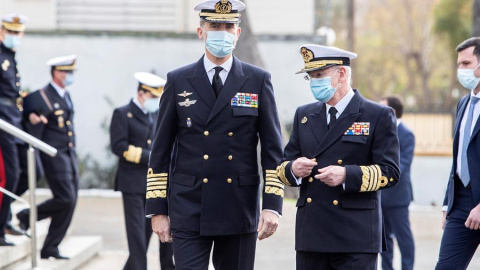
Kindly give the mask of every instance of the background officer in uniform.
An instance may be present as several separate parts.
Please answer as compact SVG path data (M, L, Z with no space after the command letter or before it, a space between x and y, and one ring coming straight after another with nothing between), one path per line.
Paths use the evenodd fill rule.
M456 50L458 54L457 61L458 66L457 77L462 86L471 91L458 102L454 132L453 153L453 162L443 205L443 226L444 230L436 270L454 270L467 268L480 243L480 134L480 85L480 37L474 37L466 40L457 46Z
M115 109L110 126L111 145L113 153L119 157L119 162L115 180L115 190L122 192L126 228L130 255L123 269L128 270L147 270L147 251L152 232L151 224L145 216L146 177L148 168L148 161L151 149L151 145L155 130L159 100L165 84L165 80L153 74L139 72L134 74L139 83L137 95L126 105ZM160 262L162 270L168 270L175 269L173 262L173 251L171 243L160 243Z
M72 84L74 80L73 73L75 69L76 55L72 55L51 59L47 63L51 68L52 81L40 91L51 111L45 115L39 116L31 113L29 119L32 124L37 126L33 134L41 140L57 149L57 155L53 158L41 152L41 158L47 182L53 194L53 198L47 200L38 205L38 220L51 217L50 227L40 254L42 258L68 259L67 257L60 255L58 248L66 233L72 219L77 199L78 183L78 165L75 147L75 138L73 121L74 111L73 104L66 87ZM25 209L16 214L22 229L28 230L29 210Z
M163 242L171 241L170 226L173 237L174 256L177 269L207 269L213 244L213 264L216 269L224 270L239 269L245 270L253 269L257 234L259 239L263 239L275 233L282 207L284 186L277 177L275 169L281 159L282 149L280 125L269 73L259 68L243 62L231 55L241 31L238 25L241 11L246 7L242 2L235 0L208 0L197 4L194 9L200 12L201 23L197 30L198 36L206 47L205 55L197 62L170 72L167 76L167 82L161 100L156 134L151 154L147 179L147 194L146 215L152 215L152 227ZM264 206L260 209L260 178L257 162L257 150L258 138L261 143L261 162L265 186L261 191Z
M2 18L0 34L0 118L22 130L22 119L20 90L20 78L15 57L16 50L20 45L24 32L27 19L25 16L14 14L3 16ZM15 192L19 180L20 174L19 153L18 155L17 143L21 143L21 141L0 130L0 186L11 192ZM7 223L10 209L11 198L0 192L0 246L10 246L14 245L5 238L4 228Z
M305 45L299 48L306 66L299 72L307 72L313 96L320 101L299 107L296 112L291 136L284 153L284 161L277 169L281 180L287 185L300 186L300 196L297 202L296 238L297 262L297 270L333 269L338 270L376 270L378 253L382 251L384 238L380 202L380 190L394 186L399 180L399 149L393 110L387 107L363 98L358 90L353 90L350 85L351 72L350 65L351 59L356 58L356 54L336 48L317 45Z
M393 251L394 247L393 238L396 238L402 257L401 262L402 270L412 270L414 265L415 251L415 246L409 219L409 211L408 207L413 199L413 194L410 176L411 166L413 158L415 145L415 137L412 131L402 122L401 118L403 114L403 105L401 99L396 96L390 96L383 98L379 103L391 107L394 111L397 121L397 131L400 149L400 182L393 188L381 191L381 203L385 225L386 243L387 250L381 253L382 261L382 270L393 270Z

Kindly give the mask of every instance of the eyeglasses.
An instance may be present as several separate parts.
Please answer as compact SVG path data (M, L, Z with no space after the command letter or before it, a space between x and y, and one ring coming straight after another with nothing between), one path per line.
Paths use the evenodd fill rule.
M310 74L305 75L304 78L307 81L311 81L313 79L320 79L326 77L327 77L327 72L317 71L319 70L311 72L313 75L312 77ZM340 69L338 68L333 69L336 70L329 76L332 76Z

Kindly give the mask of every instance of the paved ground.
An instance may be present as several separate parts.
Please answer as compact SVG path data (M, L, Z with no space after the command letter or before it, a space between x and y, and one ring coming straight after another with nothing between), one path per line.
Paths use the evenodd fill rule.
M78 235L103 235L103 248L101 253L80 269L85 270L108 270L121 269L128 255L122 208L121 198L80 197L71 230L71 234ZM273 238L258 242L255 269L268 270L286 270L295 269L294 236L295 207L293 201L286 201L284 207L284 214L277 232ZM412 225L416 241L416 270L433 270L436 260L441 236L440 221L440 212L439 208L412 206ZM158 243L155 238L152 238L149 254L149 270L159 270L158 261ZM469 269L480 269L480 251L474 258ZM399 263L397 254L397 264Z

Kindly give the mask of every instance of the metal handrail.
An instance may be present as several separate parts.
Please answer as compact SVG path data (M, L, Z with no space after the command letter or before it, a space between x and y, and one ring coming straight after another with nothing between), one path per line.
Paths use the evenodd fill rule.
M4 120L0 119L0 129L29 144L29 148L27 152L28 179L29 189L29 207L30 209L29 222L31 233L31 261L32 269L38 270L37 263L36 233L37 210L35 197L36 181L36 171L35 152L34 147L52 157L54 157L57 153L57 149L56 149L31 135L12 125ZM15 195L0 187L0 192L15 199L20 199Z
M9 123L1 119L0 120L0 129L23 141L41 151L47 154L52 157L53 157L57 154L57 150L56 149L40 140Z

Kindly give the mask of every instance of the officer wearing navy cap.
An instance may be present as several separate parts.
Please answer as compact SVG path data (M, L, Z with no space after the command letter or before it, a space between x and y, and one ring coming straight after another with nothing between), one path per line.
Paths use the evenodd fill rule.
M47 63L51 70L52 80L48 85L39 90L49 108L40 115L33 113L29 115L30 124L35 125L35 130L32 134L58 150L57 155L52 157L42 153L40 154L47 182L53 194L53 198L47 200L37 205L39 220L51 217L50 227L40 254L42 258L69 259L60 254L58 247L64 237L71 222L77 199L78 185L78 162L75 148L76 144L73 120L74 112L73 104L67 89L74 81L74 73L77 55L70 55L51 59ZM25 209L16 214L22 229L28 230L29 210Z
M297 202L296 242L295 247L297 254L297 270L331 269L368 270L377 269L377 257L384 247L384 239L379 190L395 186L399 179L399 146L397 137L395 117L391 108L379 104L362 97L359 91L351 88L351 61L357 54L336 48L309 44L300 47L300 53L304 61L304 68L299 72L306 73L312 93L317 102L301 106L296 111L290 140L285 148L283 161L277 170L281 180L287 185L300 187L300 196Z
M15 58L15 53L20 44L23 37L27 19L24 15L11 14L1 17L0 42L0 118L22 130L22 115L21 111L22 107L20 95L20 77ZM19 156L17 146L20 141L7 133L0 131L0 186L11 192L15 192L19 180L20 174ZM14 245L5 238L4 227L6 226L10 209L11 198L0 192L0 246L10 246Z
M118 167L115 178L115 190L122 192L123 203L129 251L129 257L123 269L128 270L147 270L147 251L152 233L151 224L145 216L146 176L148 168L148 160L154 135L160 99L165 84L165 80L151 73L138 72L133 75L139 83L137 94L127 105L115 109L111 122L110 129L111 146L113 153L119 157ZM175 269L173 262L173 251L171 243L160 243L160 264L162 270L170 270Z
M146 214L152 216L152 227L163 243L173 241L174 256L177 269L208 269L210 254L213 245L212 261L215 268L221 270L240 269L244 270L253 269L257 236L261 240L270 236L276 231L285 188L275 173L282 156L281 134L270 74L264 70L241 61L232 54L241 32L239 27L240 13L246 7L242 2L235 0L208 0L197 4L194 10L199 12L200 22L197 32L205 47L205 54L197 62L180 68L168 73L164 92L161 98L156 134L151 153L147 178ZM259 138L261 143L261 176L257 163L257 146ZM260 185L262 176L265 181L265 186ZM260 207L260 193L264 204Z

